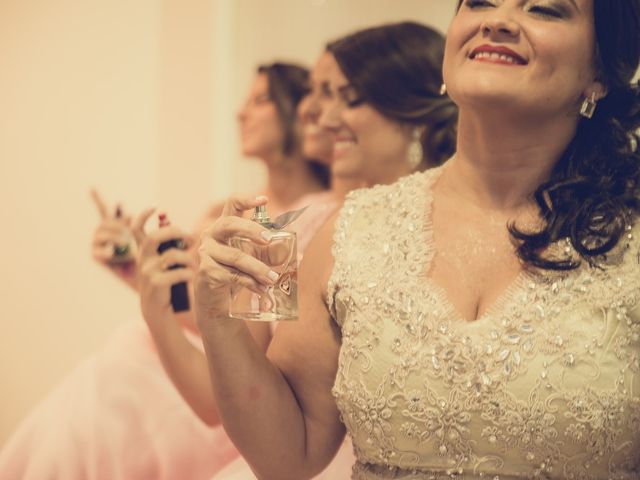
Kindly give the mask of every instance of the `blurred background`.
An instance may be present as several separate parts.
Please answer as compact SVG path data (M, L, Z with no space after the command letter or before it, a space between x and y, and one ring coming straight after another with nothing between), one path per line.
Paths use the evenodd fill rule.
M98 218L88 190L95 186L112 205L119 200L128 211L137 212L150 205L167 211L173 223L190 230L207 206L234 191L254 191L261 186L264 173L258 163L240 157L235 116L259 63L280 59L312 64L328 40L361 27L397 20L420 20L444 32L453 14L456 0L135 0L0 0L0 250L2 257L0 328L0 447L23 417L76 365L99 346L121 322L140 318L137 297L90 259L90 240Z

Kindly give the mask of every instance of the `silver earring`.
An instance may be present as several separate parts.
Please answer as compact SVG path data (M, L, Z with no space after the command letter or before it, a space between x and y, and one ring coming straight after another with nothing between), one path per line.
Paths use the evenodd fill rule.
M423 160L424 153L421 141L422 130L419 128L415 128L412 133L412 138L411 142L408 147L407 160L409 164L412 169L416 169L420 164Z
M442 83L439 92L440 96L443 96L447 94L447 88L445 83Z
M597 106L597 102L595 98L595 94L596 93L592 92L590 98L585 98L581 106L580 111L580 115L588 119L592 118Z

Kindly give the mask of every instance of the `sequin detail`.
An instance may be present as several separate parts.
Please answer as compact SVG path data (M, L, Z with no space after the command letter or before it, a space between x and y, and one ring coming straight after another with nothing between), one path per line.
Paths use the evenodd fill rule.
M584 264L576 271L561 273L523 273L490 311L476 322L464 322L423 276L434 255L430 216L432 184L439 174L438 169L405 177L393 185L352 192L347 199L337 221L333 253L336 262L329 282L327 304L342 333L342 345L333 393L346 426L351 435L358 460L352 477L358 479L422 478L427 479L640 479L640 278L638 228L628 229L624 242L607 259L606 269L596 269ZM559 242L553 249L558 256L576 255L569 243Z

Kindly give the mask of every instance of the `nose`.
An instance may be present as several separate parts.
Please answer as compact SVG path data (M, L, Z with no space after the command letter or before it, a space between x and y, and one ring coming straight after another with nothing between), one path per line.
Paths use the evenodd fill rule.
M319 117L320 111L317 99L311 92L301 100L298 107L298 116L303 122L307 121L309 122L316 123Z
M237 121L241 123L246 119L246 107L243 107L237 112L236 117Z
M334 98L330 101L323 103L322 107L320 108L318 122L319 126L328 130L332 130L334 131L340 128L341 124L341 107L338 100Z
M484 36L497 40L501 38L513 38L518 36L520 32L520 25L511 18L505 7L493 9L490 14L481 25L481 30Z

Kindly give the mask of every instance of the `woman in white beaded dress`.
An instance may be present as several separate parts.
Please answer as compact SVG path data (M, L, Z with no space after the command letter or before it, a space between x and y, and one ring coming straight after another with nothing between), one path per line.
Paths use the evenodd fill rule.
M344 196L346 188L362 187L378 182L392 183L404 175L439 165L449 157L454 148L457 111L450 99L439 95L444 39L441 34L426 26L411 22L376 26L374 36L369 30L359 31L330 43L318 60L311 73L311 92L300 104L299 111L305 127L305 145L311 142L310 135L319 131L333 135L337 142L332 161L332 194ZM314 480L331 480L347 478L354 460L350 442L346 441L328 467ZM246 461L241 456L215 475L216 480L247 480L255 477ZM372 115L354 110L354 91L343 89L347 85L358 85L357 89L372 107L382 114ZM299 220L308 225L327 220L312 208ZM379 89L379 85L391 82L413 87L412 91L397 89L387 92ZM409 118L413 121L408 131L409 135L396 136L399 123ZM369 56L369 51L376 51L376 57ZM390 139L397 141L380 144Z
M357 456L352 478L636 479L640 477L640 259L640 155L637 147L640 105L638 84L631 83L640 60L640 2L636 0L463 0L448 30L443 72L448 93L459 108L457 153L445 166L403 178L395 184L354 192L311 242L300 270L299 321L283 323L277 330L266 356L252 347L245 325L227 317L229 284L233 282L257 290L271 283L269 267L226 246L229 236L241 235L263 243L262 228L237 216L265 200L239 196L229 199L222 217L205 233L200 249L200 268L196 283L196 316L202 333L217 404L227 432L261 479L308 479L325 466L349 429ZM352 110L364 115L367 99Z

